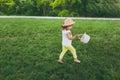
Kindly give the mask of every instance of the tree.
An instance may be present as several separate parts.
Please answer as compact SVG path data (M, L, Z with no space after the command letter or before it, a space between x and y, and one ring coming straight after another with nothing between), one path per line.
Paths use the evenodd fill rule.
M89 16L93 16L98 17L96 16L101 17L109 17L120 16L120 9L117 4L119 4L119 0L89 0L87 7L87 12L91 15Z
M78 13L76 12L77 10L75 10L80 8L81 0L56 0L49 5L53 7L53 9L58 9L59 10L59 13L58 14L60 13L62 15L61 13L66 12L68 13L69 12L69 16L72 16L73 11L74 13ZM75 7L75 4L77 4ZM66 14L64 13L64 14ZM78 4L79 4L79 5ZM77 6L77 7L76 6ZM75 12L74 11L75 11Z
M82 15L85 16L89 15L88 14L87 10L88 0L81 0L82 4L81 7L82 11Z
M2 10L2 7L3 5L12 6L14 5L14 1L12 0L0 0L0 10Z
M46 16L47 12L47 10L48 12L50 8L48 7L50 7L49 4L54 0L37 0L37 7L39 10L42 9L42 12L43 16Z
M7 13L11 13L13 11L6 12L11 9L15 3L14 2L13 0L0 0L0 11L3 12Z
M44 16L80 16L97 17L120 17L120 0L0 0L0 12L4 13L8 15L14 14L19 15L34 15L39 16L37 15Z

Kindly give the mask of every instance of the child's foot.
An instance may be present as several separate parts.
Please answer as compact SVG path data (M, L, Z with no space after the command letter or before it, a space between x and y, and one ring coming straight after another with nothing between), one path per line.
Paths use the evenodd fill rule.
M57 61L60 63L65 63L60 59Z
M80 63L80 60L76 59L74 59L74 62Z

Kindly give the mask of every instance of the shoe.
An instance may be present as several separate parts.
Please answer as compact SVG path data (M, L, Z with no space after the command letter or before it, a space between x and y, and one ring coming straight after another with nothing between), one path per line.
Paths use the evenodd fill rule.
M80 63L80 60L76 59L75 58L74 62L79 63Z
M62 60L58 60L59 63L63 64L64 62Z

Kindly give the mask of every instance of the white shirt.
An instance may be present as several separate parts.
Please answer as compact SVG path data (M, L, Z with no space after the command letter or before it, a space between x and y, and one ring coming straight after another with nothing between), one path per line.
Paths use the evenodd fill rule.
M62 45L65 46L71 46L72 40L68 39L67 34L68 33L72 31L68 30L62 30Z

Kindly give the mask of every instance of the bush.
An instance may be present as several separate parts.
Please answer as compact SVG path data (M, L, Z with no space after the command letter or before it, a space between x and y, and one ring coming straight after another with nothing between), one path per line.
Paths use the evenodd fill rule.
M51 10L50 9L49 16L57 16L58 14L58 10L53 10L55 9Z
M73 18L74 16L78 16L80 15L76 12L72 12L71 15Z
M119 7L115 4L117 3L105 3L103 0L103 3L97 2L99 3L93 2L94 3L89 3L87 6L87 11L90 16L95 17L120 17L120 13L119 15L120 12Z
M68 10L65 9L63 10L60 12L59 12L58 16L62 17L66 17L70 16L70 14Z
M0 15L6 15L2 12L0 12Z

